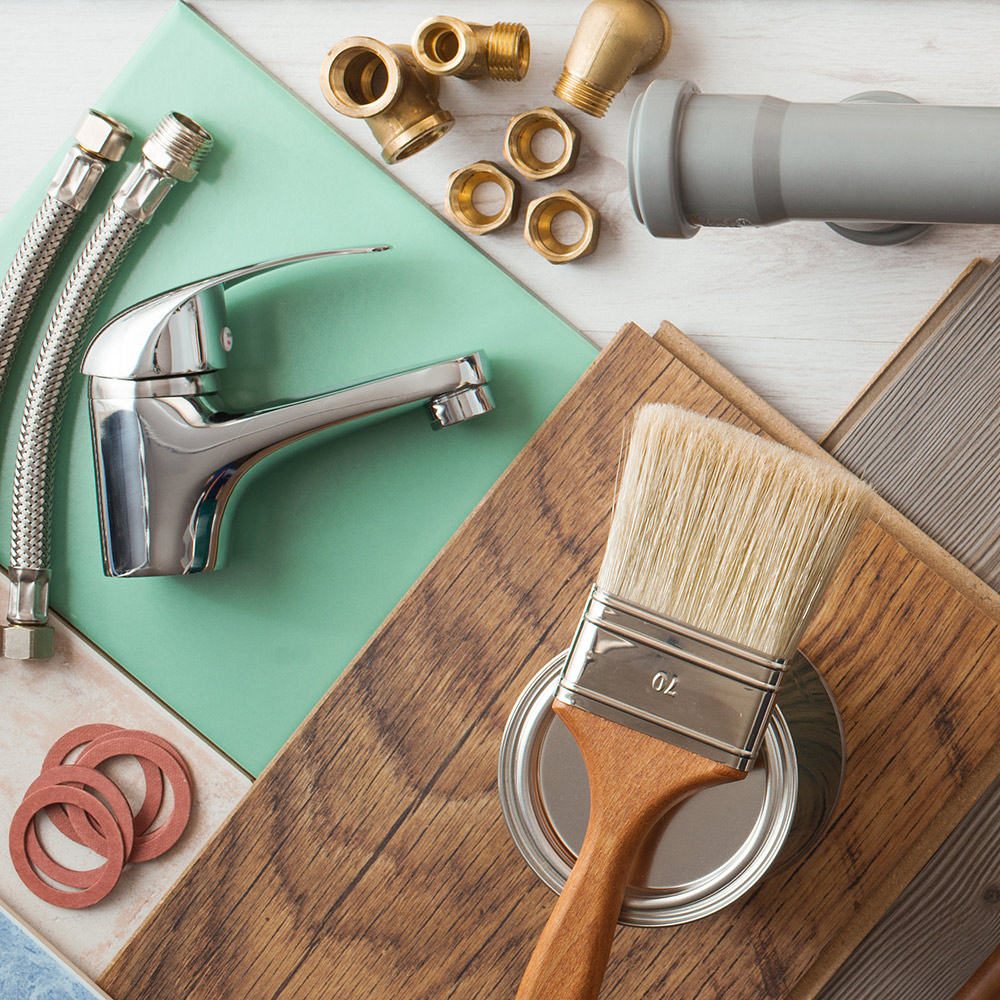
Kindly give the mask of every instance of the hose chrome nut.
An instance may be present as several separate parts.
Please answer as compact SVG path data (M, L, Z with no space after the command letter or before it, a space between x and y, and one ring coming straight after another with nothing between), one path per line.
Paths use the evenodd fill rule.
M7 659L23 660L34 659L47 659L52 657L54 650L54 629L48 625L31 625L9 624L3 627L2 656Z
M101 159L110 162L119 162L134 136L132 132L124 125L113 118L95 109L89 109L82 117L74 131L75 142L84 150Z
M543 107L518 114L511 119L504 138L504 155L508 162L527 178L534 180L546 179L569 172L575 166L579 153L579 131L564 117L551 107ZM563 149L560 155L553 160L542 160L533 149L533 142L537 135L546 130L553 131L559 135L563 143Z
M603 117L615 96L620 92L633 74L651 69L661 61L669 49L671 34L670 24L664 12L651 0L595 0L585 10L567 54L563 71L553 90L556 96L594 117Z
M524 237L527 244L550 262L556 264L566 263L593 253L597 245L600 228L600 214L577 194L567 189L563 189L554 193L540 197L529 203L526 213ZM565 243L553 233L553 223L557 216L567 212L577 216L583 223L583 234L572 243Z
M68 150L47 189L48 195L77 212L82 211L106 169L106 163L119 161L133 138L129 129L114 119L91 108L81 119L74 132L75 144Z
M390 165L406 158L425 148L449 131L454 123L454 117L438 103L440 80L424 71L417 62L410 48L403 45L389 46L368 36L352 36L337 43L328 53L321 65L320 84L323 95L332 108L345 116L365 120L382 149L382 158Z
M499 22L491 26L463 21L453 17L440 16L428 18L415 29L412 41L412 51L420 66L428 73L435 76L454 76L470 80L488 78L502 81L520 81L526 76L530 60L530 38L525 25L513 22Z
M475 162L452 173L448 180L446 195L446 207L455 221L473 235L482 235L499 229L507 225L516 218L520 201L520 185L493 162L484 160ZM504 196L503 205L496 213L485 213L474 204L475 193L481 184L494 184L500 188Z

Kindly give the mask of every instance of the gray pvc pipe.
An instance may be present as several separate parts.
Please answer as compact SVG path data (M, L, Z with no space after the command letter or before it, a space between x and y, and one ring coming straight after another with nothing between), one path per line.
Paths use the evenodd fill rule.
M1000 223L1000 108L931 106L911 103L899 95L872 95L872 99L833 104L795 104L767 96L702 95L691 82L656 79L633 108L628 139L628 176L633 209L653 236L690 237L702 226L763 226L796 218L845 223ZM901 103L881 103L896 97Z

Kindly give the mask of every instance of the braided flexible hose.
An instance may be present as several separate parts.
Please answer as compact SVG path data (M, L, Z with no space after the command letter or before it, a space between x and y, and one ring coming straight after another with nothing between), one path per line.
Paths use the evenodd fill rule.
M61 422L70 383L75 372L78 354L96 311L117 269L130 250L144 224L112 206L98 225L67 282L51 320L32 375L19 434L13 494L11 549L11 566L20 568L41 569L49 566L53 472Z
M12 504L10 596L6 626L2 629L2 653L7 658L34 659L53 655L53 629L47 625L53 478L61 421L80 349L104 294L139 232L177 181L192 181L214 141L211 135L189 117L173 112L165 116L143 145L143 157L121 185L105 215L96 228L66 284L48 328L32 376L19 434Z
M74 208L48 194L42 203L31 223L0 286L0 397L7 382L14 358L29 318L39 297L40 293L81 214Z

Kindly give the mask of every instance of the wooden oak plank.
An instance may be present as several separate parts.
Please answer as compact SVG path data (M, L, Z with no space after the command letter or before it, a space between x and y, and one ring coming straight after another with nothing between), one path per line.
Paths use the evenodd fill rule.
M750 420L634 326L621 334L587 373L279 755L177 887L116 960L102 982L112 996L172 1000L180 984L193 1000L230 996L292 1000L382 996L478 998L512 996L554 897L532 875L506 836L494 785L499 739L509 710L528 678L569 641L603 548L624 417L639 401L668 400L752 428ZM849 755L847 784L829 833L807 859L728 909L696 924L670 929L618 929L605 995L781 997L801 978L846 921L882 886L1000 735L1000 720L984 708L997 679L1000 642L995 625L874 523L859 534L803 646L831 682L844 716Z

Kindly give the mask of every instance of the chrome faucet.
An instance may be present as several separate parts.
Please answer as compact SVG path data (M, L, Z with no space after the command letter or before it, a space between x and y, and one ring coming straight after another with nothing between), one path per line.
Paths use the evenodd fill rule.
M247 413L229 413L218 394L218 377L233 339L226 322L224 290L242 280L300 261L346 254L380 252L388 246L300 255L241 268L178 288L141 302L115 317L94 337L81 366L88 379L104 568L108 576L147 576L189 574L214 569L217 560L220 525L226 504L241 476L259 460L284 445L322 429L350 421L353 426L425 404L433 427L447 427L493 409L486 355L474 353Z

